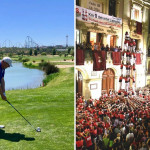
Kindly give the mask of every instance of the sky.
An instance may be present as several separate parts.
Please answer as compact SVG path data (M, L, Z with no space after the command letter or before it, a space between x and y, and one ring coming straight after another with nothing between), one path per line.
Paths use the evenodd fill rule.
M68 35L68 45L73 47L74 43L74 0L0 0L0 47L10 45L17 45L19 46L20 44L24 46L26 39L27 41L27 36L30 36L34 42L41 46L44 45L46 46L51 45L66 45L66 35Z

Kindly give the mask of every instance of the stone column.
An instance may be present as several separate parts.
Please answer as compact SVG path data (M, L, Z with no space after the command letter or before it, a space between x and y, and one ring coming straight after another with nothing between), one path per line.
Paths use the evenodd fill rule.
M120 5L120 0L116 0L116 17L120 17L120 14L119 16L120 13L120 9L119 11Z
M91 95L90 89L89 88L89 84L90 80L88 79L84 79L83 82L83 97L84 95L86 99L89 99Z
M107 34L105 32L103 35L103 43L105 47L108 43L107 42Z

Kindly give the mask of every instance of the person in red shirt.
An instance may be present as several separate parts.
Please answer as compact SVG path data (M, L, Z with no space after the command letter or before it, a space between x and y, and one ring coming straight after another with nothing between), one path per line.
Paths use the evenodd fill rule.
M83 146L84 142L83 139L79 137L77 138L76 139L76 150L82 150L82 149L84 145Z
M90 133L88 131L85 137L86 146L87 150L93 150L93 145Z

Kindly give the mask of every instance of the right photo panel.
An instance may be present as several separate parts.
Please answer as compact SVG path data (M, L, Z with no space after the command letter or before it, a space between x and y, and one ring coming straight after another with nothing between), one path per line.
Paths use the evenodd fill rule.
M75 74L76 88L75 90L76 94L76 124L75 128L76 149L79 150L150 150L150 20L150 0L75 0L75 16L76 22L75 26L76 58Z

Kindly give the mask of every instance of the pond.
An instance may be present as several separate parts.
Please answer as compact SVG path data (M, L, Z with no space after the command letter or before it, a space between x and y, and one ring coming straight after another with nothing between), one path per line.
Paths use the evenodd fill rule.
M40 86L42 86L42 82L45 76L43 71L36 69L30 69L23 66L22 63L18 62L13 62L13 67L11 67L5 70L5 77L4 75L5 83L5 88L6 90L21 89L25 89L36 88Z

